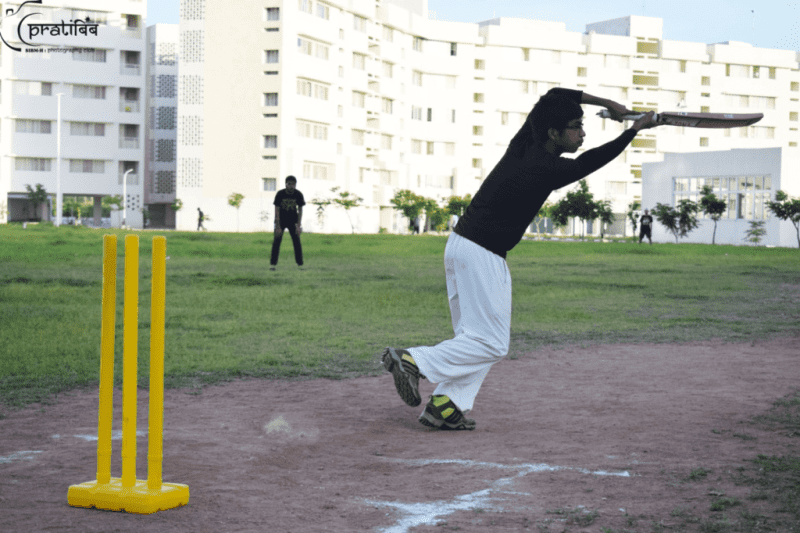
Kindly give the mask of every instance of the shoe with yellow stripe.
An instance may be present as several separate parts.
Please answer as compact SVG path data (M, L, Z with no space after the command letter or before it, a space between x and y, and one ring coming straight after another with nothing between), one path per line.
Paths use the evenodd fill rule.
M408 351L402 349L396 350L388 346L382 354L381 358L384 366L393 376L397 392L406 404L413 407L417 406L421 404L421 397L419 391L419 379L425 377L419 373L419 369Z
M427 404L424 411L418 420L423 425L433 428L452 430L473 430L476 426L475 420L466 418L461 410L445 395L433 395Z

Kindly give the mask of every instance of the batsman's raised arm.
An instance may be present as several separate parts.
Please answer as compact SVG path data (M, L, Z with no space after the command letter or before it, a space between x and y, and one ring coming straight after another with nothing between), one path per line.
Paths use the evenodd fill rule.
M610 119L620 122L623 122L623 116L634 112L623 105L608 99L594 96L583 91L581 101L582 104L594 105L607 108Z

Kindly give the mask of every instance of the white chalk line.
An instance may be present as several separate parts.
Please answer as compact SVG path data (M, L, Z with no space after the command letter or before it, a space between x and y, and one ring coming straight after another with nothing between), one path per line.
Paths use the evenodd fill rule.
M98 435L72 435L73 438L75 438L87 441L98 441ZM112 440L118 440L122 439L123 434L122 430L116 430L112 432ZM136 433L137 437L145 436L149 435L147 431L137 431ZM55 434L50 438L56 439L61 438L61 435Z
M531 495L527 493L514 492L501 489L513 484L514 480L529 474L538 472L575 471L584 474L604 476L631 477L629 471L611 472L600 470L595 471L583 468L556 466L539 463L526 463L509 465L505 464L452 459L428 459L408 460L396 459L395 461L417 466L442 465L451 464L470 467L492 468L517 471L516 475L493 482L489 488L456 497L449 501L439 501L423 503L412 503L366 500L367 504L377 507L393 508L402 515L394 525L378 530L387 533L407 533L411 528L423 525L436 525L442 522L444 516L450 515L460 510L469 510L479 508L485 509L504 510L496 502L506 499L498 495ZM499 496L491 496L494 492Z
M43 453L42 451L19 451L7 456L0 456L0 464L7 464L16 461L20 461L24 460L31 461L34 459L33 455Z

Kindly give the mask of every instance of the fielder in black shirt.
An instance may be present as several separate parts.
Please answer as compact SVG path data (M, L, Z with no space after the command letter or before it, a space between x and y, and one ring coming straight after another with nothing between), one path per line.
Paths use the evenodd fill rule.
M606 107L614 120L619 120L630 111L623 105L578 91L554 88L540 99L496 166L486 178L448 239L445 251L446 284L455 337L435 345L404 349L386 348L382 354L383 365L393 376L397 392L408 405L415 406L421 403L418 382L423 377L438 385L419 418L419 423L432 428L470 430L475 428L475 421L464 416L473 406L474 399L491 366L507 355L510 342L511 307L511 278L505 259L507 252L517 244L551 192L582 179L619 156L641 129L654 127L653 112L648 113L613 141L587 151L574 159L562 158L561 154L577 152L585 136L581 103Z
M640 244L645 236L648 238L650 244L652 244L652 231L653 217L649 213L649 212L646 208L643 215L640 218L640 235L639 242Z
M293 176L288 176L285 181L286 188L277 192L274 202L275 207L275 215L274 238L271 257L271 270L275 270L278 261L283 231L288 228L293 244L296 262L299 267L303 266L302 246L300 240L303 207L305 203L303 195L296 187L297 179Z

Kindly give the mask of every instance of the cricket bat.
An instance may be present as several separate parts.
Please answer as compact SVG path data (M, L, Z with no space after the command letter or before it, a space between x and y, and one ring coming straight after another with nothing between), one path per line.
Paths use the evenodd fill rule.
M664 125L681 126L699 128L711 128L715 129L726 128L735 128L748 126L756 123L763 118L763 114L743 114L709 113L665 112L654 114L654 119L657 124ZM645 115L645 113L623 115L624 120L630 120L635 121ZM610 112L606 109L602 109L598 114L601 118L611 118Z

